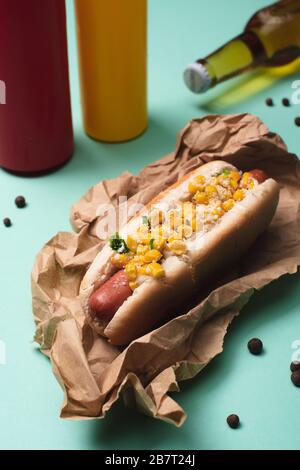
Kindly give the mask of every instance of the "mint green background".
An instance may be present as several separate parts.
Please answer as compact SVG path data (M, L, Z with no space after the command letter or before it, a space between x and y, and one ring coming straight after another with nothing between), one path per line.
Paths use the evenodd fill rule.
M32 340L34 329L31 312L30 273L35 254L50 237L60 230L70 230L68 219L70 206L92 185L102 179L116 176L124 170L135 172L174 148L176 135L189 119L203 115L207 112L251 112L261 117L272 130L281 134L288 144L291 151L299 152L300 129L293 126L293 119L300 111L300 107L283 108L279 101L284 96L291 96L291 76L246 100L222 109L212 99L224 90L220 87L201 97L191 94L183 85L181 75L185 64L208 53L239 32L250 14L270 1L210 0L149 0L149 128L143 136L131 142L115 145L98 143L88 138L82 131L78 82L74 22L72 0L67 0L72 99L76 152L71 162L59 172L42 178L22 179L0 172L0 218L10 216L15 224L10 230L0 225L1 258L0 279L1 292L0 339L6 343L7 365L0 365L0 447L10 449L138 449L300 449L300 391L290 383L289 372L293 341L300 338L299 275L285 277L254 296L239 318L235 321L226 337L224 351L195 379L182 385L182 391L174 396L188 413L188 419L181 429L146 417L117 404L105 420L77 422L61 420L58 416L63 394L51 371L49 361L41 355ZM259 357L250 356L245 344L253 336L261 337L265 345L265 353ZM243 425L237 430L230 430L224 421L230 412L239 413ZM25 211L14 208L13 198L20 193L26 195L29 205ZM264 100L270 94L278 104L273 108L265 107Z

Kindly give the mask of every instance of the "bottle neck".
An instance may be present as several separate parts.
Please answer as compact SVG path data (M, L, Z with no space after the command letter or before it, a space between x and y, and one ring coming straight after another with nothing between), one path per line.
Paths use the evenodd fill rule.
M251 31L245 31L203 59L201 59L187 67L184 76L185 81L188 87L193 91L197 93L203 92L221 82L238 75L243 72L261 64L265 62L267 58L263 44L255 33Z

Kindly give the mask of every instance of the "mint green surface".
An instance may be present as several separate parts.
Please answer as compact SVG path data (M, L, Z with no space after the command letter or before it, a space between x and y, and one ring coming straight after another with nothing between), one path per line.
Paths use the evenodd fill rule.
M211 112L251 112L261 117L272 130L281 134L292 152L300 153L300 129L293 125L294 116L300 113L300 104L286 109L279 103L283 96L291 97L291 83L297 76L285 78L245 101L222 107L211 98L219 96L224 88L232 87L233 81L200 97L190 93L182 83L182 70L187 63L206 54L240 32L251 13L270 2L261 0L248 2L216 0L149 0L149 128L145 134L132 142L114 145L97 143L86 136L82 129L78 83L74 20L71 0L67 0L70 62L73 115L76 143L76 152L71 162L59 172L42 178L21 179L0 171L0 219L9 215L15 224L8 230L0 224L1 264L0 273L1 304L0 311L0 340L6 344L6 365L0 365L0 449L7 449L250 449L300 449L300 391L290 383L289 370L293 342L300 339L300 306L299 275L285 277L256 294L231 327L225 340L224 351L195 379L182 385L182 391L174 396L189 415L181 430L126 409L122 403L116 405L104 420L75 422L62 420L58 417L63 397L62 391L52 373L48 359L41 355L32 340L34 329L31 311L30 274L35 255L45 242L60 230L70 230L68 219L70 206L91 186L100 180L116 176L125 170L136 172L146 164L172 150L175 145L176 133L192 118ZM250 356L246 346L248 339L254 336L260 337L265 345L265 352L261 357ZM239 413L242 425L237 431L229 429L225 420L229 413ZM14 207L13 201L16 194L25 194L29 207L22 211ZM263 100L271 95L276 103L274 108L266 107Z

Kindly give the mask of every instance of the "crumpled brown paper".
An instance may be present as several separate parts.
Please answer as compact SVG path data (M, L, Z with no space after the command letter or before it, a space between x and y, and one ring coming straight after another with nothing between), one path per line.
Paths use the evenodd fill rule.
M278 135L274 134L256 117L246 114L225 116L211 115L191 121L179 134L175 151L169 155L147 166L136 176L126 173L115 179L101 182L88 191L72 208L71 221L78 233L60 232L46 244L37 256L32 277L33 308L36 325L35 339L40 345L42 352L50 357L54 372L65 393L61 414L64 419L102 418L121 394L127 405L136 407L146 414L180 426L186 418L184 411L168 393L179 390L178 381L192 378L214 357L222 351L223 340L229 324L247 302L255 290L287 273L295 273L300 263L300 162L297 157L287 152L285 145ZM100 203L108 202L118 206L118 195L125 195L145 204L155 195L190 170L213 159L223 159L244 170L260 167L281 184L280 203L270 228L254 245L256 256L245 256L234 272L193 309L132 343L123 352L111 345L103 338L96 335L86 323L77 296L82 277L104 242L96 238L97 210Z

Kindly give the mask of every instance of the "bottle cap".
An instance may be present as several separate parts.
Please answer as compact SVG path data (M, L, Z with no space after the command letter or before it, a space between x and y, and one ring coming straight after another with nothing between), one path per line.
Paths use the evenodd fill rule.
M210 88L211 84L211 79L206 68L202 63L194 62L186 67L183 75L185 83L189 89L195 93L202 93L206 91Z

